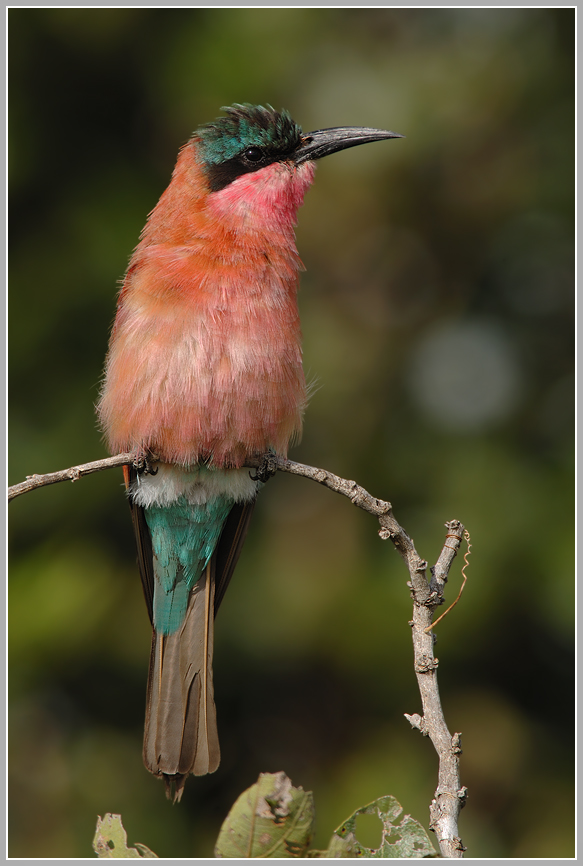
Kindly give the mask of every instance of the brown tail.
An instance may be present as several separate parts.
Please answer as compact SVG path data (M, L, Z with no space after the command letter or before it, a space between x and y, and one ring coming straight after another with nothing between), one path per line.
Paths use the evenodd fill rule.
M178 802L181 798L187 774L202 775L216 771L220 761L213 688L212 668L214 619L231 578L244 542L254 507L254 501L235 504L228 517L215 552L205 570L191 591L186 615L180 630L165 637L153 631L148 678L143 754L144 764L151 773L165 779L167 796ZM154 567L151 540L143 508L135 505L130 498L129 502L137 544L139 568L150 621L153 622ZM127 487L137 472L134 468L123 467Z
M176 633L165 636L153 632L147 691L143 757L146 768L155 775L164 777L168 797L180 801L187 774L201 775L214 772L220 763L220 751L217 731L212 672L215 590L214 563L209 562L205 571L191 592L187 612L182 626Z

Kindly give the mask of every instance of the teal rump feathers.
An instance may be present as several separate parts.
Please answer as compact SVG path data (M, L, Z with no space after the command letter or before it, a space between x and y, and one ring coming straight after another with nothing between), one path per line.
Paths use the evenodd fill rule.
M144 513L151 534L154 563L153 621L156 631L163 635L172 634L180 628L186 615L189 592L196 584L212 556L229 512L233 506L233 501L225 496L219 496L203 504L191 505L182 497L173 504L162 507L154 506L147 508Z

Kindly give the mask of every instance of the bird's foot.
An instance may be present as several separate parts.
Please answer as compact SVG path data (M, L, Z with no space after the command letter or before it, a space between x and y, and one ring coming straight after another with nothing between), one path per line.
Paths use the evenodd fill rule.
M150 451L144 449L137 453L133 464L139 475L156 475L158 471L158 467L154 468L154 463L158 462L159 458L157 455Z
M265 483L276 474L278 467L278 460L276 455L270 451L261 456L261 463L255 468L255 474L249 472L251 480Z

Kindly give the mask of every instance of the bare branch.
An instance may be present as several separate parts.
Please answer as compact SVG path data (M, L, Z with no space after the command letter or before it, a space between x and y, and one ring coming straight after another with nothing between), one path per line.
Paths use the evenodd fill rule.
M394 517L391 504L374 497L353 481L344 479L325 470L268 454L246 459L246 466L257 470L257 478L269 478L276 470L309 478L346 497L354 504L377 518L380 525L379 534L382 539L391 541L407 565L413 602L412 632L414 651L414 665L422 702L423 714L405 715L412 726L431 739L439 759L438 784L430 809L430 827L436 833L442 857L461 858L465 849L458 835L457 821L468 792L460 785L459 758L461 751L461 736L458 732L452 736L447 727L441 705L437 681L438 662L433 653L432 617L436 609L443 601L443 593L449 570L464 535L464 527L457 519L446 523L447 533L443 548L435 566L431 568L431 580L427 578L428 563L419 556L412 540ZM29 476L26 481L9 488L9 500L37 488L66 480L75 481L87 474L128 464L143 465L148 455L126 453L48 474Z
M269 455L266 460L278 470L309 478L336 492L349 498L353 504L378 517L387 513L392 509L390 503L374 498L363 488L356 484L356 482L344 479L324 469L313 467L290 460ZM256 468L261 467L266 458L261 456L254 458L247 458L246 465Z
M424 571L428 564L418 556L412 540L396 520L393 515L391 503L374 497L353 481L344 479L324 469L309 466L290 460L269 455L246 459L247 465L256 468L261 467L267 462L278 470L309 478L338 493L347 497L353 504L378 518L380 524L379 535L384 540L390 539L407 564L415 571Z
M106 469L131 464L136 456L128 452L111 457L83 464L63 470L47 474L27 476L26 480L10 487L8 491L8 498L9 502L18 496L41 487L68 480L74 482L86 475Z
M465 849L458 835L458 816L467 796L467 790L461 786L459 771L459 756L461 752L461 735L457 732L452 737L446 724L441 704L437 680L438 661L434 656L434 637L431 631L434 611L443 601L443 591L449 569L459 547L464 533L464 526L455 520L445 524L448 531L442 551L436 565L432 570L432 582L428 584L425 575L411 574L411 584L413 603L412 635L414 650L414 665L423 707L423 716L405 714L412 726L431 739L439 758L438 783L430 808L430 827L436 834L442 856L450 858L461 858Z

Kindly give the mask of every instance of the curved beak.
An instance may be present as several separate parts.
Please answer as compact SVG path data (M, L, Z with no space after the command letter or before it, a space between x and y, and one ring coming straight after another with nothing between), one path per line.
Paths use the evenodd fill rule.
M361 127L339 127L313 131L302 136L302 143L293 155L293 161L297 165L309 160L316 160L336 152L355 146L380 140L406 137L390 131Z

